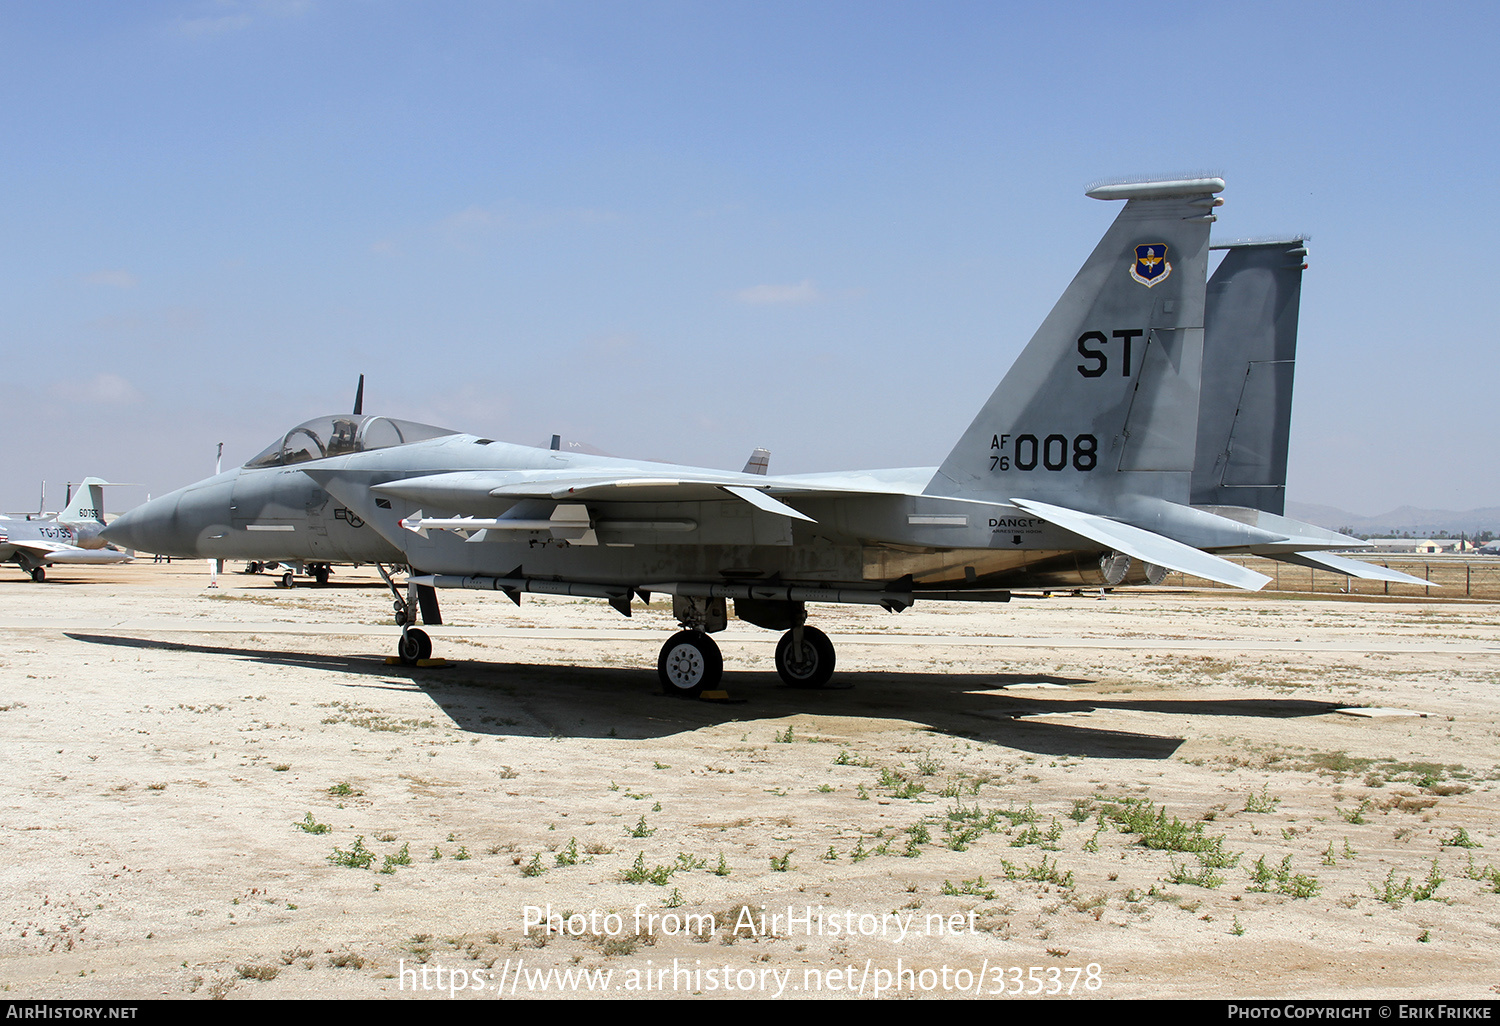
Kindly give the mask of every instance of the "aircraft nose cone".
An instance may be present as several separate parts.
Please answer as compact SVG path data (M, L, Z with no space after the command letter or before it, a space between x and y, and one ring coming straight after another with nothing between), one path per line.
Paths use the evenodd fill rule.
M154 553L168 553L172 548L170 541L172 523L176 510L176 494L149 501L117 517L100 533L100 537L118 547Z

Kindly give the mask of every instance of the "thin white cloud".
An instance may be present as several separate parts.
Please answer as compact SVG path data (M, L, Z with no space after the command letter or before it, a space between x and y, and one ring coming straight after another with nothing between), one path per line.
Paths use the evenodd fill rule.
M285 19L304 16L312 7L312 0L215 0L207 6L210 12L197 16L178 18L174 28L180 35L202 38L218 36L248 28L262 15Z
M129 405L141 402L144 397L134 385L124 378L111 372L102 372L89 379L72 383L61 381L54 383L49 390L55 397L109 405Z
M823 295L811 279L805 279L801 282L794 284L764 284L742 289L736 293L736 299L740 302L752 305L779 305L811 303L822 299Z
M89 284L122 288L134 288L138 283L138 277L127 270L119 269L103 269L91 273L85 276L85 282Z

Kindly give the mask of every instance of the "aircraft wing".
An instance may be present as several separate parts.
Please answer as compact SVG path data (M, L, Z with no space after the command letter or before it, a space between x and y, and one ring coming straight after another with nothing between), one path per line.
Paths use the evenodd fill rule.
M672 468L655 468L634 473L629 471L604 474L576 470L556 471L465 471L421 476L374 485L370 490L380 496L401 498L429 507L467 511L484 509L495 500L533 499L666 502L721 500L726 493L767 512L802 520L812 519L771 495L821 494L847 496L888 493L885 489L851 488L844 484L773 478L755 474L681 473Z
M1280 561L1346 575L1355 578L1427 586L1437 586L1426 580L1378 565L1321 552L1275 553L1270 557Z
M1012 498L1011 503L1022 509L1069 531L1140 560L1191 575L1250 590L1259 590L1272 579L1211 554L1151 532L1099 516L1035 501Z
M82 551L79 547L68 543L39 540L11 540L7 543L15 549L23 550L33 555L46 556L59 552Z

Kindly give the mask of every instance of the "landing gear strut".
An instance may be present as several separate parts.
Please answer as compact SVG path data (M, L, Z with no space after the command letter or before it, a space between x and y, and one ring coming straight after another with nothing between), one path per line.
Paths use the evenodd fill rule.
M671 637L663 646L658 661L658 675L664 694L687 698L696 698L706 690L716 689L722 678L723 664L722 653L709 634L724 630L727 625L727 609L724 598L674 596L674 615L684 629Z
M814 627L797 626L782 635L775 652L775 663L778 674L787 685L794 688L821 688L831 677L835 668L836 656L833 644L823 632Z
M385 567L377 562L375 568L392 592L395 619L402 632L397 648L397 656L404 665L413 665L431 658L433 649L431 638L426 632L415 626L420 608L425 623L442 624L434 591L423 592L422 587L408 580L407 593L404 597ZM412 571L408 568L408 579L412 576Z

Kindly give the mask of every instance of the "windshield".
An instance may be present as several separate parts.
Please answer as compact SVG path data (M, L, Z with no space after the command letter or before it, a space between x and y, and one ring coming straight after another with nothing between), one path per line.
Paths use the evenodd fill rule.
M451 430L413 422L376 416L335 415L315 419L297 426L245 464L249 468L285 466L328 457L381 449L458 433Z

